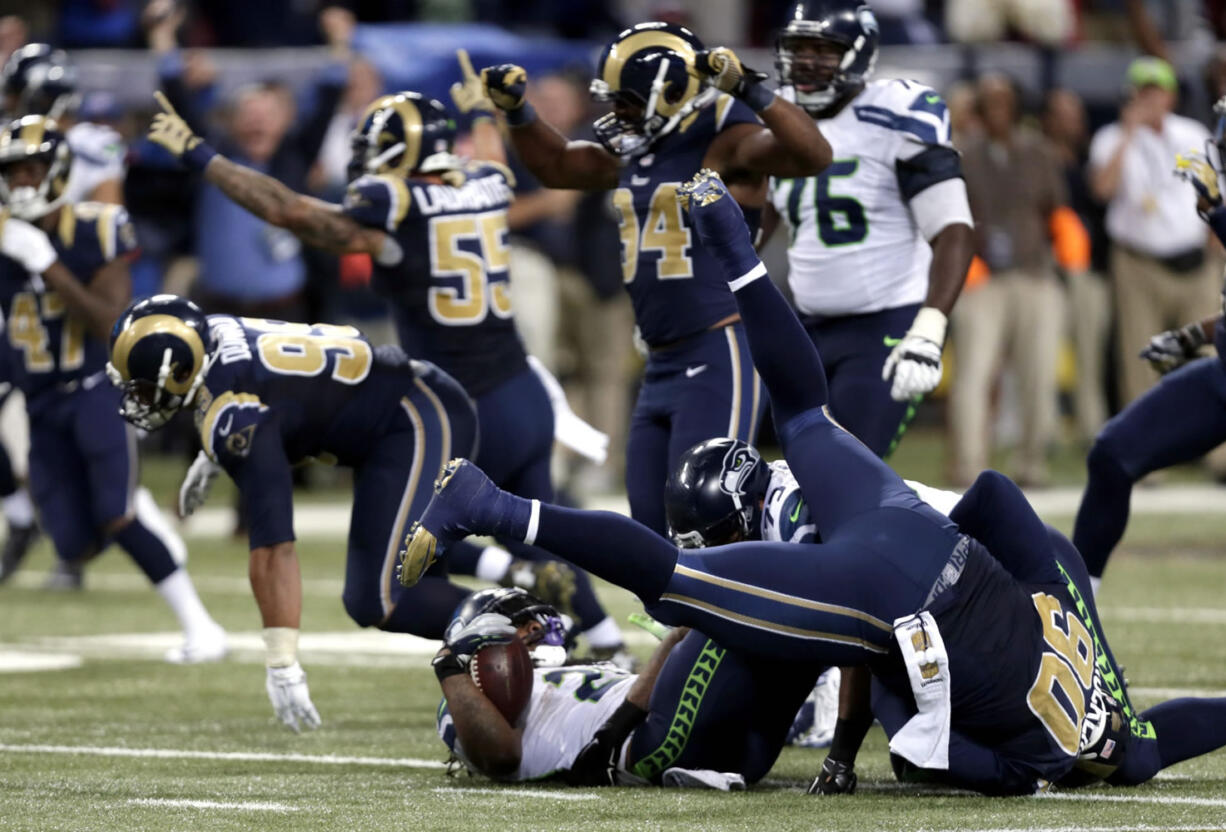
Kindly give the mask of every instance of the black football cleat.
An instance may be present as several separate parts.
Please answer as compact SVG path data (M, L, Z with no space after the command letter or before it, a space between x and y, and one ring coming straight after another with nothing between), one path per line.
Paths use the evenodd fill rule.
M0 557L0 585L8 580L17 570L40 534L37 524L32 523L28 526L21 526L9 525L9 532Z

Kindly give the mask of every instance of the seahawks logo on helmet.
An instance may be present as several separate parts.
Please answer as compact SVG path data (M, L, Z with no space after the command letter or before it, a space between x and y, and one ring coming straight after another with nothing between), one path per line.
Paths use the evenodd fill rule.
M724 544L738 540L759 538L760 534L762 504L770 479L770 471L756 449L745 441L723 437L698 443L683 454L665 486L665 508L670 537L680 548L697 548Z
M655 142L672 132L686 117L715 100L719 91L704 84L695 67L696 54L705 48L696 35L685 27L661 22L644 22L623 31L603 50L598 62L596 76L589 89L594 100L613 103L614 111L599 118L593 125L597 137L608 150L618 156L633 157L645 153Z
M729 449L723 460L723 474L720 479L720 488L730 497L737 508L742 509L742 497L745 493L745 487L757 465L761 463L761 457L755 448L747 445L735 445Z

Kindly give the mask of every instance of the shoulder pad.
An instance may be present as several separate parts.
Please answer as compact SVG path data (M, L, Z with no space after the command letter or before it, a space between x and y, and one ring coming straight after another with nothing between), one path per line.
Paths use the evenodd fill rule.
M410 192L406 182L402 178L376 174L367 174L350 184L342 205L343 212L362 225L381 228L393 233L397 229L409 211L411 200Z
M930 145L946 145L950 143L949 113L943 97L932 88L914 81L892 80L872 82L852 103L853 110L860 121L898 132L907 140Z
M250 450L256 431L269 409L255 394L226 391L214 397L209 394L199 402L197 412L198 426L203 449L210 458L217 462L236 461L246 457Z
M102 262L107 263L136 249L137 243L134 227L126 209L119 204L88 202L73 203L70 209L61 214L58 230L61 240L67 248L94 247Z

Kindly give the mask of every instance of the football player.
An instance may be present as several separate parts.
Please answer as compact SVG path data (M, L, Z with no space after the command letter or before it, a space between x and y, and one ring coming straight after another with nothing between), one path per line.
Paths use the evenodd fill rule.
M1106 563L1124 533L1128 520L1132 485L1151 472L1200 458L1226 440L1226 327L1220 314L1154 336L1141 355L1163 374L1162 380L1105 424L1095 440L1087 459L1088 481L1074 526L1073 541L1084 557L1096 592L1099 588ZM1219 173L1208 155L1191 154L1177 158L1176 173L1193 183L1198 195L1198 211L1220 240L1226 243L1226 209L1222 202ZM1226 121L1226 98L1214 107L1222 118L1214 141L1221 159ZM1213 345L1218 355L1200 358L1203 347Z
M973 223L958 154L951 145L949 113L941 96L926 85L904 80L868 81L877 60L878 24L868 4L857 0L802 0L793 4L776 42L776 65L782 93L812 116L833 149L834 161L818 177L773 179L764 230L772 230L782 217L789 229L788 281L803 323L824 359L832 417L879 456L888 457L901 438L921 398L939 384L947 318L961 290L973 252Z
M700 440L722 435L753 441L763 403L735 305L725 293L701 277L717 269L674 199L678 184L704 165L723 172L755 225L764 199L765 175L805 176L817 173L830 162L829 147L814 123L800 108L777 97L727 47L707 50L691 30L672 24L648 21L623 31L605 48L598 61L592 93L598 100L611 102L614 110L593 124L600 143L569 141L537 117L524 98L527 76L519 66L501 65L481 71L489 98L506 114L512 142L523 163L546 187L613 191L612 202L620 217L623 275L634 305L638 332L648 348L647 368L630 424L625 484L633 518L664 535L663 487L680 454Z
M768 389L785 454L822 536L822 544L743 542L691 553L616 513L578 511L527 501L496 489L469 461L449 462L426 511L407 539L400 579L411 583L461 534L497 532L535 543L639 595L653 617L665 624L692 626L731 650L813 665L871 666L875 712L887 732L898 771L992 794L1029 794L1049 782L1094 775L1123 785L1142 782L1167 765L1226 746L1226 699L1174 700L1138 714L1102 632L1083 563L1068 539L1050 533L1011 480L985 471L948 518L920 500L885 463L829 418L821 358L754 251L739 208L716 174L704 170L679 189L695 230L718 263L740 309L756 364Z
M145 431L159 428L181 409L192 411L207 460L220 466L236 482L249 522L249 578L263 620L268 694L279 719L293 730L320 725L297 654L302 592L293 528L292 466L316 459L354 468L354 497L342 598L346 611L359 626L440 638L454 608L469 593L447 581L445 570L430 574L420 591L407 592L391 578L397 549L409 519L418 515L428 499L430 478L456 449L474 450L477 431L474 405L457 382L430 363L410 361L398 347L375 348L353 327L293 323L205 314L193 303L172 295L159 295L134 303L121 314L111 333L108 375L122 391L122 416ZM208 484L209 465L193 465L185 490L194 504Z
M187 662L218 660L226 654L225 633L206 612L184 567L186 549L139 481L135 432L118 417L118 394L105 382L106 334L131 295L127 256L136 246L134 232L123 207L91 202L69 203L64 190L73 155L66 138L51 119L33 114L10 123L0 134L0 299L14 383L24 394L30 425L29 478L34 499L59 560L75 568L115 541L129 554L173 610L186 636L182 645L167 653L168 661Z
M326 203L295 192L273 178L221 156L200 140L159 93L162 109L149 132L150 139L169 149L235 202L269 223L289 230L307 244L332 252L370 255L373 267L372 287L389 300L401 347L411 356L430 361L459 382L476 403L481 430L478 457L504 488L550 502L553 498L550 465L555 423L553 407L544 384L530 367L513 319L506 218L514 177L500 161L469 162L451 153L456 124L439 102L412 91L382 96L369 106L352 136L351 183L343 205ZM622 648L620 630L600 605L587 577L557 565L541 550L512 541L516 556L542 562L535 570L538 584L561 583L571 594L571 604L590 643L612 655ZM486 155L501 155L503 146L492 123L476 124L477 138ZM470 88L480 85L469 68ZM554 580L564 568L566 581Z
M122 185L126 149L120 135L113 129L105 125L76 121L75 112L80 102L76 69L64 52L44 43L30 43L13 52L4 65L2 73L5 112L10 119L30 115L43 115L58 122L74 155L65 192L69 202L88 201L122 204Z
M574 785L660 785L739 789L764 777L783 748L791 714L812 685L816 672L797 667L782 675L766 660L729 651L697 632L674 627L639 675L631 675L608 663L562 665L556 612L518 588L476 592L460 609L433 664L444 694L437 721L439 735L462 765L493 778L513 781L552 778ZM535 666L530 699L518 723L510 724L473 681L468 667L478 649L519 637L528 645Z

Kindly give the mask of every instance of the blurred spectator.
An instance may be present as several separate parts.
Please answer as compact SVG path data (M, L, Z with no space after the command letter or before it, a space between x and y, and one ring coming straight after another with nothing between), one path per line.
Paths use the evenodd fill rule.
M25 20L17 15L6 15L0 18L0 66L15 51L27 42L29 34Z
M305 191L308 171L316 158L347 78L347 66L339 60L327 68L315 83L315 110L299 118L291 92L282 82L271 81L245 86L233 99L222 131L211 129L185 79L185 63L176 48L174 32L181 21L181 14L158 17L150 31L150 44L159 55L160 84L172 103L198 134L205 135L219 150L236 161L272 175L294 190ZM290 233L261 222L207 183L201 183L196 205L196 249L201 271L193 293L206 311L299 321L307 317L306 297L307 269L298 240ZM325 14L320 16L338 56L346 54L347 44L339 41L353 30Z
M957 366L951 393L951 436L955 482L966 485L989 464L989 412L993 382L1007 353L1019 381L1022 435L1012 473L1019 483L1034 485L1047 481L1046 454L1054 433L1058 349L1063 334L1063 292L1052 267L1048 241L1050 216L1068 201L1061 167L1040 134L1018 125L1018 95L1010 80L1000 76L985 76L978 85L979 107L985 133L963 148L963 169L976 226L977 254L992 272L989 279L972 288L969 282L952 315Z
M1074 32L1075 12L1072 0L947 0L945 7L945 27L951 39L957 42L972 43L1005 40L1011 31L1043 45L1054 46L1068 40Z
M881 45L932 44L940 42L940 34L937 28L924 16L925 6L924 0L873 0L871 7L879 22Z
M1074 405L1080 438L1088 443L1095 437L1108 415L1106 400L1106 363L1110 325L1110 294L1106 280L1110 244L1106 236L1104 208L1092 196L1086 171L1088 136L1085 108L1079 96L1071 90L1059 89L1050 92L1046 98L1042 123L1043 129L1063 170L1068 191L1070 205L1088 234L1089 250L1089 268L1067 268L1065 273L1069 292L1071 333L1076 356L1077 378Z
M961 148L981 134L983 129L978 107L975 85L968 82L957 82L949 86L945 97L950 119L952 141L955 147Z
M613 12L615 5L607 0L537 0L514 2L503 0L471 0L471 19L502 26L513 31L529 34L555 34L561 37L580 40L604 41L626 26ZM728 0L706 0L705 5L726 6ZM423 0L423 5L439 5L438 0L427 3Z
M338 201L349 181L348 168L351 157L351 136L367 107L384 92L384 82L377 69L371 62L361 58L356 58L349 63L348 80L340 104L330 123L321 147L317 165L311 176L311 191Z
M139 46L141 42L141 30L140 23L143 0L60 0L59 7L58 46L65 48L130 48Z
M1206 256L1207 228L1197 217L1191 185L1171 175L1176 153L1202 149L1209 134L1202 124L1172 113L1176 99L1176 77L1170 65L1157 58L1145 57L1134 60L1126 72L1131 95L1120 111L1119 121L1097 131L1090 146L1090 182L1095 198L1107 203L1106 230L1113 244L1110 265L1117 310L1117 353L1122 405L1131 402L1158 379L1154 369L1136 357L1153 334L1208 316L1216 309L1219 280Z

